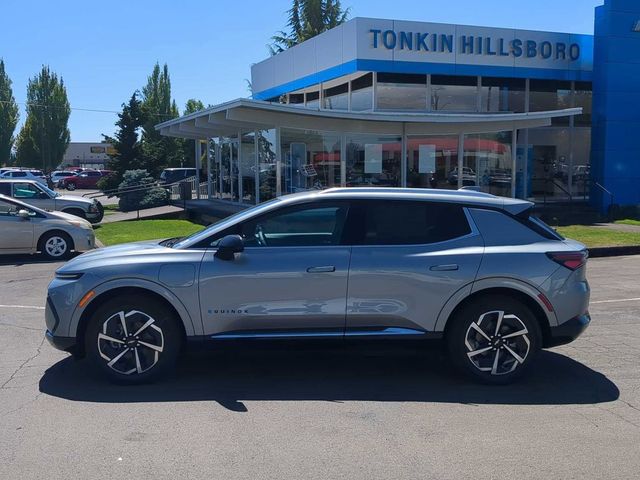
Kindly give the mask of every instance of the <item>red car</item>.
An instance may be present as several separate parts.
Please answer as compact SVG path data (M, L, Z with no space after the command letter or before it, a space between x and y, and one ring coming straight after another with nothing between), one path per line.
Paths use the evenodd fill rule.
M103 177L111 174L113 172L106 170L85 170L76 174L77 175L62 178L59 182L59 188L65 188L71 191L77 188L84 189L95 189L98 181Z

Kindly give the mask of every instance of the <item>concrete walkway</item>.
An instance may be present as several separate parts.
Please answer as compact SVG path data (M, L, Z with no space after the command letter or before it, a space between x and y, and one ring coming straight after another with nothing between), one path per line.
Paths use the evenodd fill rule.
M106 214L102 220L101 224L140 219L151 219L156 217L174 213L182 212L183 208L171 205L164 206L137 211L110 214Z

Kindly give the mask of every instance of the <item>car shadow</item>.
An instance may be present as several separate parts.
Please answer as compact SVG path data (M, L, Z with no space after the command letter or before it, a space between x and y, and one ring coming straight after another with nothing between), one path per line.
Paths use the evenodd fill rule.
M527 376L518 383L507 386L494 386L479 384L459 375L449 367L445 357L439 350L426 353L415 351L392 352L369 349L355 351L342 348L330 350L291 350L287 347L277 350L253 351L236 351L190 354L181 359L175 372L159 383L137 386L122 386L109 383L89 371L84 360L64 359L48 369L39 382L40 391L49 395L75 401L113 403L150 402L213 401L233 411L248 411L243 401L332 401L426 402L472 404L548 405L609 403L619 398L619 389L607 377L568 357L547 351L541 353Z
M31 255L29 254L22 254L0 255L0 266L21 266L29 264L61 264L81 254L73 252L68 260L50 260L45 258L38 254Z

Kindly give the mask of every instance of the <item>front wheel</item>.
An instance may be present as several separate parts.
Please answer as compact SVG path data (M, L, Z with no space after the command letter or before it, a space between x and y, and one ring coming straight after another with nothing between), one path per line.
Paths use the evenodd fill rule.
M530 365L535 355L541 348L541 333L539 325L535 317L527 307L518 301L504 295L490 295L476 299L457 312L451 320L453 323L447 333L447 341L450 357L455 366L463 372L484 383L501 384L511 383L523 375Z
M126 296L112 299L100 306L92 316L87 327L85 339L85 349L88 359L95 368L113 382L125 384L137 384L150 382L165 374L175 365L181 344L181 331L177 324L179 320L154 299L143 296Z
M63 260L69 258L71 254L71 250L73 249L73 241L66 233L57 231L44 233L39 242L39 250L44 258L51 260Z
M73 191L77 188L76 187L75 183L69 183L66 185L66 189L69 191Z

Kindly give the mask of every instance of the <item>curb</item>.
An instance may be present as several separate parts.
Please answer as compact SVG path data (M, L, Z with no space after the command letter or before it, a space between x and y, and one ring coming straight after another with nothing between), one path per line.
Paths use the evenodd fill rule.
M612 257L634 255L640 255L640 245L638 246L629 246L607 247L588 248L590 258L597 258Z

